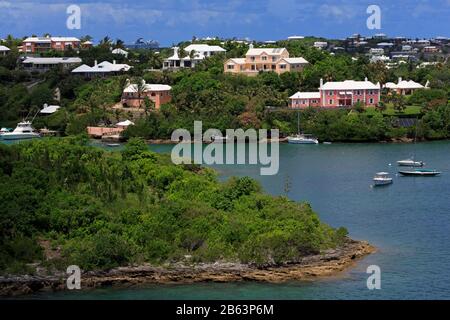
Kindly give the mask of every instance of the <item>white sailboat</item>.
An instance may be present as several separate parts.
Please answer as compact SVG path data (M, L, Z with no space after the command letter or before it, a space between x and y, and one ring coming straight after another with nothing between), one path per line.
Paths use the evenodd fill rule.
M289 136L287 137L288 143L293 144L319 144L319 142L317 138L310 134L304 134L300 133L300 114L298 110L297 125L298 129L298 134L293 136Z
M411 158L404 160L397 161L398 166L419 167L422 167L426 164L422 161L416 161L415 159L415 155L417 136L417 120L416 122L415 134L414 143L414 154Z

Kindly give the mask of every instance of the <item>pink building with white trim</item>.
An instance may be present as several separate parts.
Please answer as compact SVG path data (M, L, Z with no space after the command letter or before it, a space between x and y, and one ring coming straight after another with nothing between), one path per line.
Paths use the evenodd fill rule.
M290 97L290 108L305 108L312 107L331 108L350 107L359 102L366 106L376 106L379 104L381 97L381 87L380 83L374 84L366 79L363 81L348 80L339 82L328 82L324 84L322 78L320 84L319 92L298 92L294 95Z

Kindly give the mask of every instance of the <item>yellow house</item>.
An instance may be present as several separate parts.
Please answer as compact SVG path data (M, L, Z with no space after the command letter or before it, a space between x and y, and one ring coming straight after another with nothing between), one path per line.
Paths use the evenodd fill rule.
M286 48L256 48L250 47L245 58L232 58L227 60L224 65L224 73L243 74L250 76L256 75L260 72L267 72L272 71L278 74L286 72L302 71L303 69L308 63L305 59L300 57L296 58L290 58L289 53Z

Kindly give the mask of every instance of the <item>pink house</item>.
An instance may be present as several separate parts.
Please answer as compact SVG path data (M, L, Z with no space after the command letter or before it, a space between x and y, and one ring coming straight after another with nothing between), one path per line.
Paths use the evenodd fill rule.
M320 84L319 92L299 92L290 97L290 108L300 108L315 107L328 108L351 107L357 103L361 103L365 106L377 106L380 101L381 89L380 83L374 84L366 79L363 81L348 80L339 82L328 82L324 84L322 78Z
M171 102L171 86L167 85L157 84L147 84L143 80L141 85L136 84L132 84L128 81L122 95L122 104L131 107L138 108L143 106L144 104L145 97L149 98L154 104L156 110L160 109L161 105Z

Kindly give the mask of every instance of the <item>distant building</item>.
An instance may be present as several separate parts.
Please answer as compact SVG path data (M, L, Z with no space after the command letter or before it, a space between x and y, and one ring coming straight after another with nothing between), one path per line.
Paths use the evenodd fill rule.
M204 59L212 56L219 53L224 53L227 51L219 46L213 46L205 44L192 44L183 49L187 56L183 57L180 57L179 52L181 48L175 47L173 48L174 54L163 62L163 69L171 69L171 70L183 68L193 68Z
M107 61L104 61L98 64L96 60L94 64L95 66L91 67L85 64L82 65L71 71L73 74L77 74L82 75L88 78L100 76L100 77L124 73L129 71L132 67L127 64L117 64L115 60L111 63Z
M246 54L246 58L236 58L228 59L224 64L224 72L227 73L251 75L256 75L260 72L267 72L272 71L278 74L286 72L298 72L303 70L305 66L309 64L308 61L301 57L295 58L294 57L290 58L289 53L286 48L256 48L250 47Z
M428 89L429 87L429 82L427 82L425 86L411 80L408 81L404 80L400 77L397 84L390 82L386 83L383 88L389 89L389 90L401 95L409 95L413 94L416 90L423 89Z
M290 36L289 35L288 40L300 40L304 39L304 36Z
M373 55L383 55L385 52L383 48L371 48L369 51L370 54Z
M65 70L70 69L82 63L81 59L77 57L66 57L62 58L58 57L45 58L37 57L26 57L22 62L24 69L31 72L44 72L48 71L53 68L61 66Z
M29 37L24 40L19 50L20 52L29 53L38 53L45 52L53 50L58 51L63 51L67 50L71 48L76 49L80 48L81 41L77 38L73 37Z
M319 90L318 92L299 92L290 97L290 108L306 108L310 107L333 108L351 107L357 103L361 103L365 106L377 106L380 100L381 91L381 87L380 83L374 84L366 79L363 81L348 80L339 82L328 82L324 84L321 78Z
M316 42L315 41L313 46L318 49L323 49L327 48L328 44L327 42L319 41Z
M427 46L423 48L423 52L426 53L440 53L441 51L439 47L435 46Z
M133 107L138 108L143 106L144 104L145 97L148 97L155 105L155 109L159 109L162 105L171 102L171 86L167 85L157 84L146 84L144 80L141 85L136 84L132 84L128 81L126 86L123 92L121 101L124 106Z
M0 45L0 56L6 56L10 51L11 50L7 47L2 45Z
M86 42L81 43L81 48L84 49L88 49L92 47L93 47L93 42L89 41L84 41Z
M117 49L112 50L112 54L121 55L125 57L126 58L128 58L128 52L120 48L115 48Z

